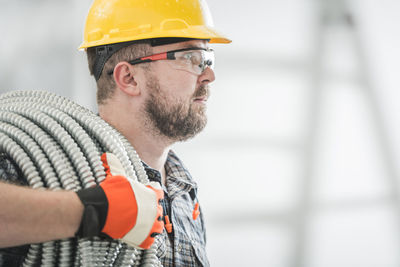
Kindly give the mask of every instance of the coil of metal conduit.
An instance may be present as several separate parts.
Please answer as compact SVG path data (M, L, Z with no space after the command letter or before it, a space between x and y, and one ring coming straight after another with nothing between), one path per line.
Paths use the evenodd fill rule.
M136 179L143 183L147 183L148 179L141 161L133 147L128 142L126 138L95 114L79 105L63 97L45 91L13 91L0 96L0 152L6 153L18 166L31 187L37 190L71 190L75 191L92 186L101 182L106 177L100 157L103 152L112 152L120 159L129 179ZM96 237L89 239L78 239L74 238L31 245L23 265L27 267L40 266L48 267L55 266L67 267L72 266L162 266L156 255L156 250L161 239L157 238L152 247L144 251L133 248L117 240L107 240Z

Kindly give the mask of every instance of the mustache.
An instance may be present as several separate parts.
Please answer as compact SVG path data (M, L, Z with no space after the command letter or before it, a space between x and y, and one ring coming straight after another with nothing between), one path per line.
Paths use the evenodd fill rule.
M201 97L205 96L209 97L210 95L210 90L208 85L201 85L196 91L193 96L193 98Z

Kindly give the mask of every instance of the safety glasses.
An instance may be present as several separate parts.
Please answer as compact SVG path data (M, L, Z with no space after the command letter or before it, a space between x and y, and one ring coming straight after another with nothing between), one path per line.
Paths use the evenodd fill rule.
M184 49L174 50L143 57L127 62L132 65L160 60L172 60L168 62L171 67L175 69L184 70L192 73L198 75L202 74L207 67L213 69L215 64L214 51L209 48L186 48Z

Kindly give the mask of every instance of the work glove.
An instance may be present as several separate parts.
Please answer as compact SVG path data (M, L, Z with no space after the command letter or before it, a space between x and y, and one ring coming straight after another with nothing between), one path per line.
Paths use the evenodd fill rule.
M108 153L104 153L101 158L106 172L106 179L100 185L78 191L77 194L84 206L84 212L80 227L76 235L80 237L106 236L116 239L120 239L126 243L136 248L143 249L148 249L153 243L156 235L162 233L164 225L162 218L163 213L160 201L163 197L163 191L159 183L155 182L150 182L147 186L137 181L128 180L122 165L115 155Z

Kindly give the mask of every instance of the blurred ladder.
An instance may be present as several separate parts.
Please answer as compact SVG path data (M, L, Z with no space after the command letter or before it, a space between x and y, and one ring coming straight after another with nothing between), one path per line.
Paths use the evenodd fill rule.
M374 90L370 79L367 59L361 39L352 15L348 7L346 0L314 0L317 7L317 14L318 18L314 43L315 45L311 62L311 67L310 71L312 80L311 87L311 92L312 100L310 105L308 127L309 131L305 139L305 147L303 156L305 169L303 174L298 205L294 214L294 229L295 241L293 253L290 264L291 267L307 267L306 251L306 247L308 243L311 216L313 212L313 203L312 199L313 187L316 177L313 177L313 171L316 160L314 153L316 149L316 142L318 135L318 125L321 120L321 107L323 92L322 87L324 77L323 72L323 64L325 49L325 35L331 27L335 27L340 26L345 27L352 37L353 48L356 54L359 81L369 105L371 117L375 126L378 142L382 151L384 166L387 170L385 177L391 191L389 195L390 200L393 201L399 223L400 221L400 196L398 191L399 185L397 172L393 154L383 120L383 116Z

